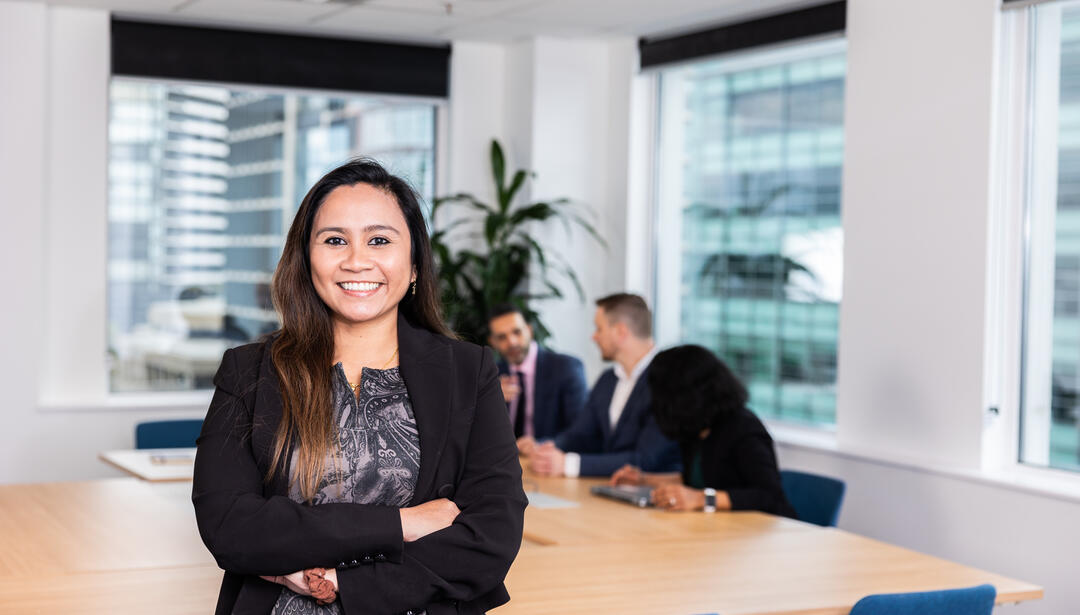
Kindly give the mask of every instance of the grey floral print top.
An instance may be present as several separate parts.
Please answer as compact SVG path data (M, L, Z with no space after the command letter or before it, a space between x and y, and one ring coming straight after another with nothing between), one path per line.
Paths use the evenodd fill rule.
M334 405L339 437L339 454L336 459L327 458L326 472L313 501L314 505L343 502L401 507L407 506L412 499L419 470L420 457L419 440L415 418L405 385L398 368L383 370L363 368L360 390L355 394L349 385L342 363L334 365ZM276 615L325 615L342 613L340 601L322 607L311 598L297 594L284 587L271 614ZM304 502L296 485L290 487L290 500Z

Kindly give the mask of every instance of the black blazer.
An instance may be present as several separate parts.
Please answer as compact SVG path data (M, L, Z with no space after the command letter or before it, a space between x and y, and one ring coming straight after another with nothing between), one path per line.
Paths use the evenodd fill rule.
M428 613L480 613L509 601L502 582L521 544L525 501L517 452L491 351L413 327L400 316L398 330L400 369L410 395L419 433L421 461L412 505L447 496L462 510L451 527L404 544L398 508L344 503L309 506L289 500L285 459L271 484L265 483L275 433L281 418L282 400L269 352L271 341L245 345L226 352L214 381L217 387L197 443L192 496L201 537L224 572L216 613L269 614L282 587L262 580L257 575L280 575L312 567L337 567L340 595L345 612L387 614L426 609Z
M590 393L585 406L571 427L554 439L555 445L563 451L580 453L580 476L609 476L626 463L636 466L647 472L671 472L679 470L679 449L677 444L662 434L651 412L651 395L647 380L648 368L638 378L615 427L610 426L610 405L618 379L613 369L605 370Z
M539 345L536 363L536 371L534 389L533 435L536 440L551 439L570 426L585 404L587 389L583 364L580 359L553 351ZM500 374L509 374L509 366L505 360L500 360L497 365Z
M691 473L697 450L701 451L701 467L704 485L692 485L698 487L709 487L729 493L733 510L754 510L796 518L795 511L787 500L783 491L772 440L761 421L749 409L741 408L726 416L720 417L711 425L709 435L703 439L680 444L683 460L683 483L690 485Z

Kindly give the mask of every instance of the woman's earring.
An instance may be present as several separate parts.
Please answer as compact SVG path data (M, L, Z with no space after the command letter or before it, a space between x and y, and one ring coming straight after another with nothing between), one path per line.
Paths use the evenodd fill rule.
M411 293L414 297L416 294L416 281L414 280L411 285Z

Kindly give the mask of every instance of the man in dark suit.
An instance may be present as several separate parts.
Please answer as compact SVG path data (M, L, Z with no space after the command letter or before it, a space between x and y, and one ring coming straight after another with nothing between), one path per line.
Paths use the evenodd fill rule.
M531 469L538 474L560 476L608 476L627 463L651 472L668 472L680 469L678 445L661 433L650 411L651 397L645 373L657 350L652 338L652 318L645 301L637 295L622 293L598 299L594 318L596 329L592 339L599 346L603 359L616 364L600 376L588 397L585 407L572 425L549 442L531 445L519 442L519 450L528 455Z
M489 344L497 350L501 357L497 364L504 398L509 408L510 420L520 444L530 444L536 440L550 439L569 427L585 403L587 390L582 362L577 358L552 351L539 345L533 338L533 332L520 309L510 304L503 304L492 310L489 320Z

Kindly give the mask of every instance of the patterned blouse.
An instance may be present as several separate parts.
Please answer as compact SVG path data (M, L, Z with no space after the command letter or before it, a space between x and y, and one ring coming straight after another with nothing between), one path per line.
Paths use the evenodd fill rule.
M419 470L420 455L419 440L415 418L405 385L398 368L381 370L363 367L361 385L357 394L350 388L342 363L334 365L334 408L338 427L340 455L336 460L328 456L325 475L313 500L314 505L342 502L400 507L407 506L412 499ZM284 587L271 615L337 615L343 613L340 600L326 606L319 606L313 598L299 595ZM297 484L290 487L289 498L297 502L303 502ZM292 462L296 463L295 453Z

